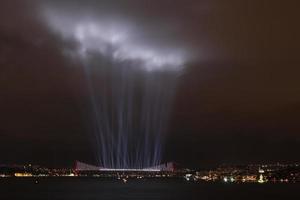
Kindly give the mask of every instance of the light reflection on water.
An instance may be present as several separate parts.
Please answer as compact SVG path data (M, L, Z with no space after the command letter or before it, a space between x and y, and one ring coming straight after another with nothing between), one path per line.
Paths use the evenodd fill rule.
M0 187L1 199L61 199L84 200L89 199L96 200L111 199L109 200L122 199L138 200L151 199L155 200L166 199L184 200L191 199L212 200L216 199L247 200L254 199L258 200L273 199L299 199L300 195L298 191L300 184L264 184L266 185L250 184L194 183L189 183L180 179L172 179L164 180L154 179L142 180L130 179L125 183L119 180L88 178L49 178L39 179L37 183L35 179L31 178L19 179L9 178L11 179L0 179Z

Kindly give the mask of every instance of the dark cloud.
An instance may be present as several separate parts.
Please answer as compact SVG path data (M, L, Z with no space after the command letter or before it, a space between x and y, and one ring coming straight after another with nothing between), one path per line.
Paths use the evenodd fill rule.
M78 18L89 15L96 18L111 17L128 20L140 32L136 35L136 39L156 47L180 47L189 52L191 56L187 61L185 73L181 76L171 122L166 159L173 159L193 165L212 164L220 162L246 162L267 160L274 161L296 160L300 145L297 117L300 113L300 83L298 77L300 60L298 54L300 50L298 1L289 0L284 2L263 0L241 1L236 0L224 1L191 1L170 0L156 1L104 1L88 0L32 1L2 0L0 6L0 100L1 141L6 144L1 146L1 162L21 162L28 160L53 164L54 160L61 164L68 158L67 164L76 158L83 159L87 157L91 160L91 151L85 126L86 114L86 98L85 82L80 62L68 59L63 53L63 49L77 49L76 42L67 40L50 28L42 14L44 8L50 8L64 14ZM58 155L50 161L44 157ZM65 152L65 157L60 158L58 152ZM184 154L188 149L189 157Z

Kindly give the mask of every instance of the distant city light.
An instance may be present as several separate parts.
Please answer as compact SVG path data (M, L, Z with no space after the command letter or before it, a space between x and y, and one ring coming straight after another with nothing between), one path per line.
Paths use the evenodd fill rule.
M17 177L31 177L34 176L30 173L15 173L14 176Z

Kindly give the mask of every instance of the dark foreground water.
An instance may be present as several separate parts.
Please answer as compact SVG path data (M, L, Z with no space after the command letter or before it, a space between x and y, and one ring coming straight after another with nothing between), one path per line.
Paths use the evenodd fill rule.
M55 178L35 179L29 178L17 179L13 178L5 179L0 179L0 200L26 199L30 200L39 199L48 200L46 199L89 200L115 200L119 199L142 200L159 200L163 199L186 200L222 200L226 199L235 200L265 200L270 199L275 200L280 199L289 200L300 199L300 184L239 184L205 183L189 183L183 180L129 180L126 184L118 180L109 180L86 178ZM34 182L38 179L38 183Z

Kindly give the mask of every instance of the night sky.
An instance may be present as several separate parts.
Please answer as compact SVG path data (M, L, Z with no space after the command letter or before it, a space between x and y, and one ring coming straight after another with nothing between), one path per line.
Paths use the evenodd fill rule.
M85 15L95 20L104 18L118 20L126 21L137 31L132 38L134 44L147 46L163 52L172 49L179 49L185 55L184 68L178 77L176 93L168 126L168 134L166 142L164 160L177 162L188 167L200 167L214 166L224 163L245 163L290 162L299 161L300 145L300 127L299 123L300 107L300 48L299 3L295 0L227 0L125 0L121 1L103 0L0 0L0 163L34 163L49 166L70 166L76 160L94 163L93 150L87 125L88 114L86 82L81 64L66 54L79 46L76 42L55 30L47 19L49 12L65 25L66 30L73 25L65 17L75 21Z

